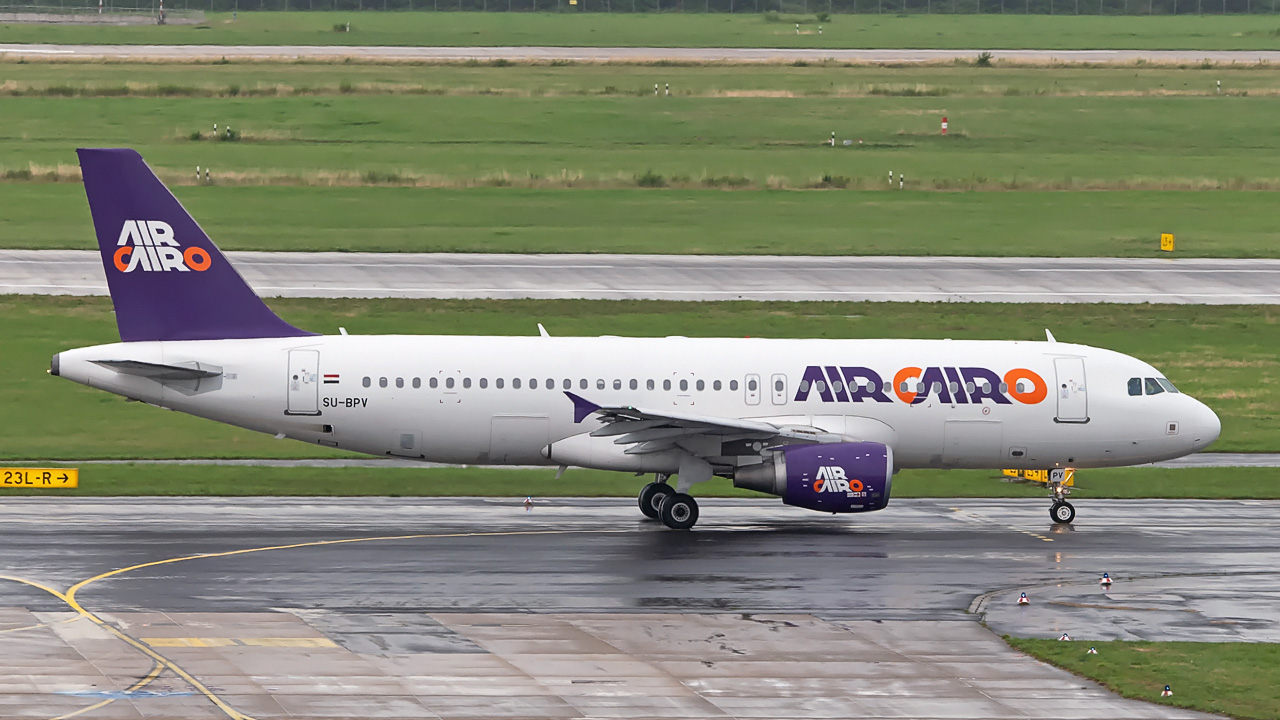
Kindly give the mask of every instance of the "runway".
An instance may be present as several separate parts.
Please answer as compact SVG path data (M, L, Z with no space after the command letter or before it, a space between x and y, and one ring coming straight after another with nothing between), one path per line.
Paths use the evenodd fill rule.
M1228 304L1280 304L1280 260L1232 259L725 256L313 253L230 252L226 254L248 282L263 296L292 297L678 300L1005 302ZM106 295L107 287L98 252L61 250L0 250L0 294Z
M471 60L487 61L498 60L545 62L551 61L640 63L662 61L732 63L768 63L836 61L854 63L939 63L977 58L984 48L954 50L778 48L722 48L493 47L303 46L129 45L0 44L0 55L36 58L63 58L81 60L169 60L190 61L243 60L339 60L350 58L374 61L461 62ZM1280 63L1280 51L1110 50L991 50L994 59L1030 63L1132 63L1140 61L1164 64L1199 63L1205 61L1229 64Z
M7 542L0 569L0 715L49 718L140 682L160 694L117 701L89 717L217 716L215 700L255 718L358 712L363 717L1030 717L1117 718L1200 717L1193 713L1117 699L1093 685L1015 654L975 620L983 616L996 633L1041 637L1280 641L1280 613L1272 600L1280 589L1280 503L1256 501L1079 501L1079 518L1071 530L1050 525L1042 501L904 500L875 515L834 517L802 512L773 501L706 500L698 529L682 534L640 519L632 500L561 500L537 504L527 513L516 499L39 499L5 499L0 506L0 529ZM1104 570L1117 580L1109 591L1095 583ZM1033 604L1017 609L1013 600L1025 590ZM106 623L77 620L76 608Z

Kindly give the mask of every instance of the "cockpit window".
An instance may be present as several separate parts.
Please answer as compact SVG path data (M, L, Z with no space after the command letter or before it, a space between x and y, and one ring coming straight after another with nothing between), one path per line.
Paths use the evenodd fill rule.
M1145 395L1154 395L1162 393L1165 391L1156 378L1145 378Z
M1179 392L1173 384L1165 378L1161 377L1157 379L1158 383L1168 392L1173 393L1177 393Z
M1128 380L1128 394L1131 396L1141 396L1143 393L1143 383L1141 378L1135 377Z

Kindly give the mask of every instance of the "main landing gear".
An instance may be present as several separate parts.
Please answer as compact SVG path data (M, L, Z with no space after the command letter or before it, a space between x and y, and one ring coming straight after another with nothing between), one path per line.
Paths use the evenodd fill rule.
M694 498L687 494L678 492L667 483L669 475L659 474L656 482L649 483L643 487L638 497L639 508L646 517L661 520L670 529L685 530L692 528L697 522L699 515L699 508Z
M1061 524L1071 524L1076 516L1075 508L1065 499L1070 493L1070 488L1064 485L1064 473L1060 470L1052 470L1048 483L1053 501L1049 513L1054 523Z

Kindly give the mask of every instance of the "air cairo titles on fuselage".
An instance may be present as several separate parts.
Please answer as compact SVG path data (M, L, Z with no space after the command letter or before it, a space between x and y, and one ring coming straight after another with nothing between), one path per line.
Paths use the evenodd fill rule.
M890 391L901 402L910 405L921 404L934 394L939 402L951 404L981 404L985 399L1000 404L1018 403L1032 405L1045 401L1049 386L1040 374L1025 368L1014 368L1000 375L990 369L979 367L905 367L895 372L891 386L885 383L881 375L871 368L858 366L823 366L811 365L805 368L794 402L808 401L811 393L816 393L822 403L863 402L893 403Z

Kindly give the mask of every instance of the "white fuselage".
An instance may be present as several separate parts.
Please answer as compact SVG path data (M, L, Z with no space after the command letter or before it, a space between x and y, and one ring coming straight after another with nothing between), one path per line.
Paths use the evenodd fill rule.
M568 390L594 403L714 417L763 419L782 425L810 425L840 436L889 444L897 467L1036 468L1121 466L1171 459L1202 449L1219 436L1219 420L1207 406L1180 392L1130 395L1129 380L1162 377L1151 365L1115 352L1069 343L929 340L828 340L415 336L319 336L294 338L120 343L65 351L56 358L56 374L93 387L193 415L298 440L375 455L464 464L571 464L621 470L675 472L679 463L669 455L629 456L607 439L587 439L600 424L591 418L576 423ZM124 360L167 365L198 363L222 373L211 380L169 382L123 373L93 362Z

